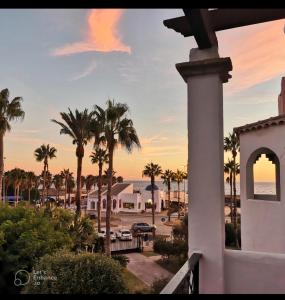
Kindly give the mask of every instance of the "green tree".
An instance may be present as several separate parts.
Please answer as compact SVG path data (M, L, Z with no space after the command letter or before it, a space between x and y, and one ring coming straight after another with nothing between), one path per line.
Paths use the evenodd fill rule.
M102 144L106 146L108 153L108 159L109 163L108 170L107 202L106 217L106 253L109 257L111 255L110 248L110 228L111 206L111 194L113 174L113 157L115 149L119 145L130 153L135 146L140 147L139 139L136 130L133 125L133 122L127 115L129 108L127 104L117 103L108 99L107 103L107 107L105 110L98 106L95 106L96 122L94 126L93 132L95 136L95 141L97 145Z
M98 232L102 231L101 230L101 204L102 184L102 172L104 163L108 163L108 155L107 150L97 146L93 149L95 150L90 156L92 164L98 164L99 169L98 174L98 200L97 204L98 222Z
M88 142L91 138L91 134L90 127L92 119L94 112L88 112L88 109L85 109L81 112L76 109L74 114L69 108L69 112L67 113L61 112L60 114L62 119L64 123L53 119L52 122L53 122L61 126L60 134L66 134L72 138L72 143L76 145L77 168L76 191L76 195L75 199L76 203L76 219L80 218L81 212L81 184L82 166L82 162L84 155L84 146L86 146Z
M46 179L47 173L49 172L48 165L48 160L50 160L54 158L56 158L56 154L57 150L56 148L52 147L48 144L47 145L43 144L41 146L34 151L34 156L35 154L36 161L41 162L43 161L44 165L43 175L43 179L42 198L42 203L44 203L46 196L47 198Z
M237 155L240 150L240 146L239 139L236 133L232 132L234 133L229 133L229 135L228 136L224 138L224 150L227 152L231 152L232 156L233 164L235 167L236 163L236 159ZM236 247L239 248L238 234L237 227L237 211L236 190L236 177L237 173L236 172L236 168L233 168L232 179L233 177L233 202L234 206L233 213L234 229L236 236Z
M25 115L24 111L22 109L21 100L22 102L22 97L17 97L15 98L11 101L9 101L9 89L5 89L0 92L0 198L2 201L2 184L4 169L4 136L6 132L11 130L11 126L10 122L19 119L23 119Z
M150 177L151 181L151 186L152 204L152 223L154 226L155 222L155 206L154 199L155 181L155 177L160 175L161 173L162 175L162 170L160 166L158 164L154 164L151 162L145 166L143 171L142 174L143 178L145 176ZM153 236L155 236L155 230L153 230Z

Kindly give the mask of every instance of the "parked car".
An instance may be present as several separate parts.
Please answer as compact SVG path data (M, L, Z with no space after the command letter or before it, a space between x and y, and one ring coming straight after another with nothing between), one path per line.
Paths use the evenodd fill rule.
M178 218L178 212L175 212L171 214L170 217L171 218ZM185 213L184 212L180 212L180 219L183 219L185 215Z
M131 230L121 229L117 232L117 238L120 240L132 240L132 233L129 231Z
M146 223L134 223L131 228L132 232L137 233L144 232L144 233L148 232L152 232L156 227L154 225L150 225Z
M98 236L101 237L106 238L106 229L101 229L99 233L98 231ZM116 240L116 236L115 234L111 229L110 234L110 238L111 242L115 242Z

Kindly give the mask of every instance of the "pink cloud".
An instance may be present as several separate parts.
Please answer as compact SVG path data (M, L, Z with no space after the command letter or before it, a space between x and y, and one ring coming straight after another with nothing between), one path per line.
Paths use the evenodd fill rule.
M57 56L69 55L73 54L93 51L104 52L108 52L117 51L131 53L131 48L127 46L121 41L121 37L118 30L118 25L124 11L121 9L92 9L88 17L88 31L87 35L86 40L69 44L59 48L55 49L52 53L52 55Z
M239 29L241 34L237 35L237 31L231 36L230 30L221 35L219 39L221 46L228 49L223 54L231 57L233 65L232 78L228 86L228 91L235 92L248 88L271 79L278 76L284 75L285 69L285 36L283 30L284 24L284 20L277 21L241 28Z

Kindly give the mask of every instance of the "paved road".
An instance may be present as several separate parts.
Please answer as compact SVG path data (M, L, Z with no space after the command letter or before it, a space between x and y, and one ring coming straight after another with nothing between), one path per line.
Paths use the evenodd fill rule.
M163 268L154 261L160 259L160 256L145 257L145 256L139 253L129 253L131 254L126 254L128 257L130 261L127 266L127 269L135 275L146 284L149 286L151 286L153 282L157 279L170 278L174 275L173 274Z
M150 224L152 224L152 217L151 215L147 215L139 214L135 215L117 214L120 219L120 221L112 222L113 223L117 223L117 224L119 228L123 228L130 229L133 223L140 222L144 222ZM168 218L163 215L156 215L155 218L155 224L157 227L156 234L171 235L172 228L173 227L164 225L164 224L161 220L163 217L167 219Z

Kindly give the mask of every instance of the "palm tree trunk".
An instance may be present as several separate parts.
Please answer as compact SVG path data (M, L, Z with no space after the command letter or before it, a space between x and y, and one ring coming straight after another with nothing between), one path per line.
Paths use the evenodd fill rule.
M236 157L234 156L234 162L233 179L233 190L234 198L233 196L234 210L234 225L235 239L236 247L239 248L238 234L237 229L237 210L236 193Z
M233 184L232 171L230 171L230 211L231 223L233 223Z
M4 133L0 133L0 199L2 199L2 185L4 170Z
M76 200L76 215L79 220L81 213L81 182L82 164L82 158L83 158L80 154L77 158L77 182L76 197L75 202Z
M101 198L102 182L102 171L103 165L101 164L99 164L99 168L98 185L98 200L97 204L98 220L98 232L102 231L101 230Z
M46 188L46 162L44 162L44 171L43 182L42 197L42 204L44 204Z
M28 188L28 196L29 204L31 199L30 194L31 190L32 189Z
M170 206L170 197L171 183L172 182L168 181L168 209Z
M180 184L181 183L177 182L178 188L178 219L180 219Z
M65 179L65 190L64 203L64 207L66 210L66 204L67 196L66 198L67 190L67 176Z
M111 209L111 194L113 175L113 147L111 146L108 147L109 158L108 177L107 195L107 199L106 218L106 244L105 251L107 256L111 256L110 241L110 229Z
M151 186L152 202L152 225L155 225L155 209L154 194L155 178L153 177L151 177ZM155 237L155 231L153 228L153 240Z

